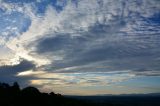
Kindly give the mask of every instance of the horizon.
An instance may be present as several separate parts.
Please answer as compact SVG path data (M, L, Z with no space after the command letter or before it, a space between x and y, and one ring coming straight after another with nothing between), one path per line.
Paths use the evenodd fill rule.
M139 97L143 96L148 97L154 96L152 97L156 96L160 96L160 92L155 92L157 93L133 93L119 94L102 94L88 95L82 95L84 94L80 95L64 95L62 94L62 96L67 97L111 97L109 96L113 97L111 96L116 97L117 97L120 96L118 97L125 96L123 97L128 96L134 97L137 96L135 97L141 96ZM37 89L39 92L43 94L44 93L48 94L52 93L58 95L56 94L60 94L61 95L59 92L50 91L46 92L44 92L40 90L34 86L31 86L29 85L25 87L21 87L18 82L15 82L11 84L6 83L4 82L0 82L0 84L6 84L11 88L15 86L15 83L16 83L16 87L18 84L18 88L21 92L22 91L27 88L31 88L29 87ZM1 86L3 89L3 85Z
M20 84L22 88L31 85L43 92L54 92L66 95L104 95L139 94L160 93L160 23L160 1L156 0L100 0L0 0L0 82L4 82L10 84L16 81Z

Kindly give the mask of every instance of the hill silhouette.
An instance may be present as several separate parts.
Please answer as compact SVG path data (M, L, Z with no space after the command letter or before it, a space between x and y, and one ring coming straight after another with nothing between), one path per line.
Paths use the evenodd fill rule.
M40 92L37 88L33 87L30 86L23 89L20 89L19 85L16 81L11 87L9 84L4 83L0 83L0 106L160 106L160 101L159 103L160 97L159 93L158 95L152 94L152 97L149 93L149 95L127 95L111 96L113 95L107 96L64 96L60 94L55 94L54 92L48 93L44 93Z
M0 83L0 106L86 106L92 106L91 104L83 102L78 100L65 97L60 94L55 94L54 92L48 93L41 93L37 88L33 87L27 87L21 90L17 82L16 82L11 86L5 83Z

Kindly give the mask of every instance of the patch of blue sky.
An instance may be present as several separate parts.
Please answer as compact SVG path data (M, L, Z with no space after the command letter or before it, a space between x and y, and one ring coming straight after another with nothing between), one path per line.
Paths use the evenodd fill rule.
M1 20L0 23L0 30L1 36L7 36L5 37L13 36L11 37L16 36L18 35L16 34L22 34L20 33L26 32L31 24L31 22L30 18L26 16L22 13L17 12L15 11L16 12L12 12L9 14L5 14L4 12L2 13L1 11L0 15L1 13L0 20Z
M160 25L160 11L159 13L155 13L152 17L148 18L150 23L152 24L159 25Z
M144 90L147 89L152 89L152 91L155 87L158 91L158 88L160 93L160 83L159 85L160 80L160 76L137 76L137 77L129 79L125 81L117 83L117 85L123 86L131 88L144 88Z

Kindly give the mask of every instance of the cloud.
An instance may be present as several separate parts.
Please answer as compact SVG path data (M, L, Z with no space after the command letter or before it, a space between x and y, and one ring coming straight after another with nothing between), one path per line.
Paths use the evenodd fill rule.
M14 65L10 65L0 66L0 77L1 75L0 79L3 83L4 82L10 83L16 81L23 82L25 82L21 84L24 85L25 85L28 79L23 78L21 79L22 78L17 78L16 76L18 72L21 72L26 71L32 69L36 68L35 67L35 64L29 61L25 60L21 60L19 64Z
M142 37L137 35L135 36L129 36L120 35L117 33L107 33L108 27L104 26L105 27L102 27L101 31L96 31L94 30L98 28L90 28L90 30L86 32L80 33L81 36L72 37L70 34L59 34L54 36L56 37L50 37L44 38L39 41L37 46L35 52L41 55L43 55L51 59L53 59L53 62L52 69L54 65L57 68L62 68L62 70L66 71L64 68L76 66L78 70L78 72L81 65L82 69L79 70L81 70L90 71L94 71L96 67L96 65L98 66L103 63L104 65L111 66L103 71L122 70L133 70L133 71L137 68L152 68L150 69L155 70L159 69L158 62L160 61L156 60L160 51L159 52L158 46L158 41L155 41L157 37L152 36L152 39L144 38L143 37L151 36L149 35L145 35ZM151 45L152 40L156 42L157 42L156 45ZM86 70L83 66L87 67L85 66L88 65L88 69ZM101 27L101 25L95 25L95 27ZM89 67L90 64L95 64L90 66ZM57 57L58 59L54 59ZM73 72L72 70L69 71Z
M112 73L110 73L98 72L100 73L95 72L75 73L58 73L43 71L25 71L17 74L17 76L27 78L27 77L31 78L30 81L30 83L36 86L43 87L49 84L51 88L54 87L73 87L77 86L81 87L94 86L109 86L116 83L124 81L131 78L134 78L134 74L120 73L118 74L110 72Z
M34 69L35 67L34 63L31 62L26 60L22 60L19 64L13 65L0 66L0 72L4 74L7 74L5 73L10 74L16 74L18 72L25 71L30 69Z
M26 59L17 64L10 66L2 66L0 69L7 70L17 70L11 74L15 74L20 78L26 78L25 80L29 80L31 84L35 84L49 86L55 86L59 84L64 86L69 85L100 85L113 83L137 76L154 76L159 75L160 65L160 48L159 50L160 42L159 43L160 37L159 35L160 31L159 17L160 3L156 0L139 0L129 1L119 0L115 1L99 0L78 0L74 3L70 1L53 1L55 2L47 1L19 1L21 2L7 0L6 2L0 2L0 14L2 14L2 20L0 22L8 24L6 25L0 24L1 33L0 38L2 38L1 42L13 52L13 56L12 60L17 61L21 58ZM114 73L113 78L108 76L110 72ZM5 64L9 63L11 62L6 60ZM130 70L128 71L124 72L126 70ZM77 75L78 77L76 82Z
M58 12L49 4L43 17L38 17L34 14L34 10L27 13L31 16L32 24L27 32L21 35L19 39L16 38L9 42L8 43L8 47L16 51L18 55L36 63L37 66L46 65L44 70L48 71L53 70L57 72L71 72L78 71L83 72L83 70L88 72L93 71L102 71L100 72L113 71L134 70L142 68L149 68L153 70L159 70L158 62L160 61L156 60L159 56L159 36L157 35L158 31L157 25L151 24L152 18L158 12L149 12L154 10L154 9L158 10L158 5L155 5L155 2L146 1L136 2L130 2L132 1L124 2L118 1L118 3L105 1L99 2L95 0L89 4L88 1L85 0L78 2L78 7L75 7L73 3L68 3L61 12ZM103 63L104 67L107 63L107 68L95 68ZM151 6L145 7L146 2ZM136 7L138 3L139 3L140 7ZM107 6L109 2L111 5ZM81 5L85 3L85 6ZM95 5L94 7L90 4ZM14 45L21 45L17 46Z

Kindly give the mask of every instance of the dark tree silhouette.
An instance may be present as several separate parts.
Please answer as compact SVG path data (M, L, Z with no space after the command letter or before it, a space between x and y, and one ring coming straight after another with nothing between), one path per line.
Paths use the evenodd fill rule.
M16 81L15 83L14 81L13 86L10 87L11 92L16 94L20 92L20 88L18 83Z
M20 89L19 84L16 82L14 82L12 88L13 89L18 90L19 92Z

